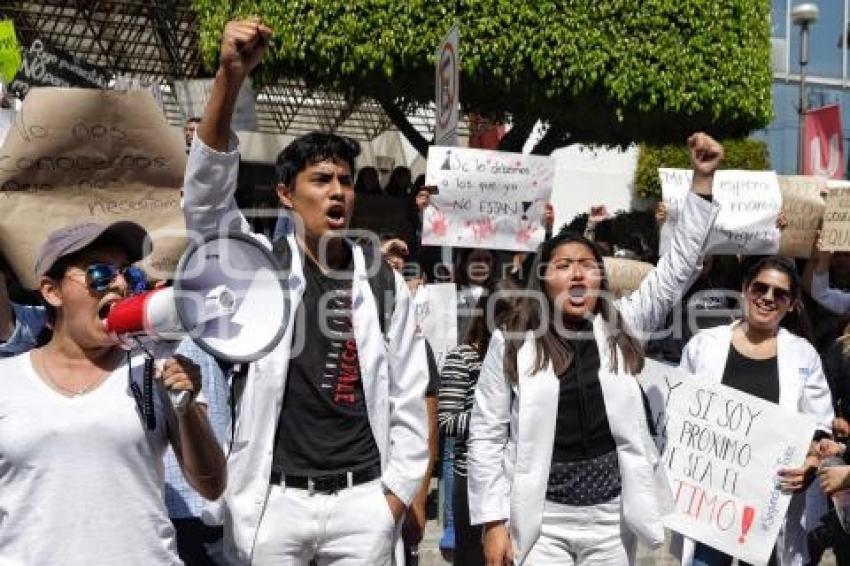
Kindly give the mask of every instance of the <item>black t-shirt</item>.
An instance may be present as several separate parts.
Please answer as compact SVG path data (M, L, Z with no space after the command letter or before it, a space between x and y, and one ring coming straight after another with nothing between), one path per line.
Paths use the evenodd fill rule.
M555 438L552 460L556 462L572 462L600 456L616 450L616 445L610 430L601 385L599 379L600 359L596 341L592 338L572 342L575 349L575 355L567 371L559 378L560 386ZM586 332L592 332L591 326L587 325Z
M777 356L766 359L751 359L741 354L731 343L722 380L722 384L755 396L770 402L778 404L780 395Z
M294 345L303 340L303 346L291 360L274 445L273 471L294 475L322 475L356 470L380 464L380 456L369 422L360 372L358 352L352 329L350 260L344 278L338 271L334 277L324 274L310 258L305 257L304 270L306 287L296 320ZM323 310L327 313L325 327L332 332L324 333L319 318Z

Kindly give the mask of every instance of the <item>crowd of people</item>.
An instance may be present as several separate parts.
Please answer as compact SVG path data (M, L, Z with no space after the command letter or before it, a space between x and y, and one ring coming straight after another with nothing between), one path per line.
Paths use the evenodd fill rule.
M37 302L26 304L7 271L0 283L0 365L8 383L0 400L0 564L414 564L426 521L425 507L442 440L450 440L454 565L634 565L638 541L653 548L663 545L671 495L638 379L648 357L813 418L818 424L805 460L780 470L775 480L792 500L770 563L780 565L816 564L830 545L839 564L850 565L850 537L827 505L829 496L850 488L847 442L850 424L850 254L824 254L817 244L810 258L705 256L705 245L719 209L712 196L713 176L724 158L722 145L704 133L688 139L694 178L667 251L659 255L650 243L658 239L634 234L619 242L605 241L610 221L603 205L594 207L578 232L571 225L553 234L553 212L546 209L547 239L535 253L517 254L485 249L458 250L451 266L440 264L441 252L420 245L421 216L432 191L406 169L396 169L383 191L374 168L357 169L358 143L332 134L314 133L298 138L280 152L275 169L276 190L283 212L271 238L254 232L234 201L239 165L238 141L230 129L239 89L263 56L273 32L257 20L229 22L223 32L219 66L205 111L191 126L182 200L187 231L203 235L233 229L252 234L283 266L292 308L281 343L257 362L235 365L213 357L187 337L157 369L145 352L118 344L102 322L115 303L152 285L134 264L145 256L147 232L134 222L76 224L55 230L40 247L35 262ZM457 344L439 365L417 323L413 297L424 284L448 280L457 284ZM383 193L411 201L412 234L381 234L381 249L346 236L357 194ZM604 263L607 255L651 261L655 266L633 292L614 299ZM674 537L675 552L684 565L730 565L734 558L701 542ZM156 393L148 404L143 378L155 372ZM817 311L818 333L810 325L809 311ZM182 392L189 401L171 403Z

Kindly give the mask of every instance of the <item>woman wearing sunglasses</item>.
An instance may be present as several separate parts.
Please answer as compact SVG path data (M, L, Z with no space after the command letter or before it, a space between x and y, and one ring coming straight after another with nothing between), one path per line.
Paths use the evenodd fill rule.
M163 454L170 443L188 481L204 497L215 500L225 488L225 460L201 405L196 402L200 380L198 367L180 355L167 360L157 375L153 399L155 424L146 422L141 404L145 359L140 352L119 349L105 330L103 320L114 303L146 286L142 272L129 265L144 256L145 230L132 222L120 222L105 226L88 222L54 231L36 255L36 275L53 333L46 346L0 361L3 389L0 399L0 559L16 564L180 564L162 495L164 481ZM190 391L190 403L177 415L168 401L168 391Z
M818 424L815 440L828 436L833 416L830 394L818 354L810 342L810 327L803 308L800 278L792 261L776 256L759 259L745 275L743 285L744 317L735 323L698 332L686 346L682 358L681 367L693 374L708 378L794 411L812 415ZM784 489L795 494L791 500L780 540L785 543L775 549L771 564L786 565L803 565L806 555L805 491L818 466L817 450L815 445L801 467L779 471L777 480ZM685 540L682 552L682 563L697 566L731 565L731 557L703 544Z

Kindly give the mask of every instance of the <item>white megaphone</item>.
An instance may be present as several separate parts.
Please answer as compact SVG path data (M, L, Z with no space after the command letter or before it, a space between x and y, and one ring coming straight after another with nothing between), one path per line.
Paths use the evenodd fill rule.
M274 349L283 337L289 317L289 295L282 279L279 263L269 250L248 234L234 233L210 235L190 246L179 261L172 287L165 287L130 297L114 304L104 322L106 329L119 343L127 344L144 337L155 340L178 340L189 336L205 351L220 360L237 363L254 361ZM177 409L188 400L188 395L172 399Z

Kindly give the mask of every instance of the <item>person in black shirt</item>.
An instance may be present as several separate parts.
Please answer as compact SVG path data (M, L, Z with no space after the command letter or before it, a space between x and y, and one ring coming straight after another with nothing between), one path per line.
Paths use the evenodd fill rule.
M467 462L470 523L484 525L484 556L487 564L577 565L634 563L637 538L654 547L663 543L663 501L670 497L669 486L662 484L660 460L651 438L639 385L634 378L642 369L645 355L637 335L657 328L694 277L702 250L719 208L711 200L713 174L722 159L721 145L703 133L689 138L694 174L693 190L687 197L671 247L632 295L612 301L599 246L581 236L563 233L545 242L537 253L529 276L528 293L514 305L501 327L495 329L479 373L469 427Z
M251 364L237 397L225 501L225 552L228 564L391 564L398 547L401 519L419 489L429 461L425 396L428 377L424 340L416 331L413 305L402 278L382 262L378 251L344 237L354 205L353 177L359 146L356 141L316 131L298 138L280 152L276 165L277 196L289 213L283 216L281 236L273 246L261 233L252 235L271 248L286 269L280 276L289 293L291 315L281 344L263 358ZM239 156L230 124L239 88L267 48L272 31L257 20L228 22L222 38L219 67L197 135L190 150L184 184L184 213L188 229L201 236L233 229L248 232L250 228L234 202Z
M683 351L681 367L697 376L714 379L726 385L789 409L812 415L819 426L804 465L798 468L778 470L778 482L783 489L794 493L796 498L805 499L805 489L813 478L819 463L816 441L829 436L833 415L829 390L818 355L811 343L811 332L802 302L802 285L795 266L790 260L776 256L761 258L751 265L743 280L744 318L731 324L701 331L694 336ZM800 513L804 505L792 499L789 512L785 522L784 544L777 546L771 563L787 564L797 560L806 549L806 534L801 525ZM704 566L722 566L731 564L732 557L702 543L696 543L693 549L693 564ZM687 556L683 556L683 562L691 563Z

